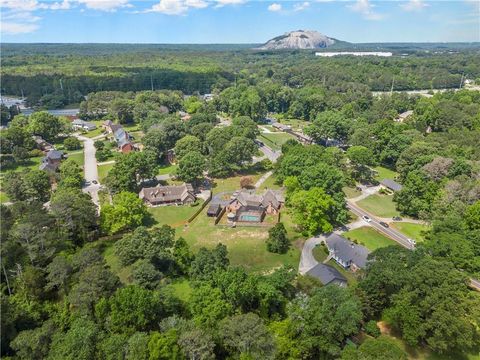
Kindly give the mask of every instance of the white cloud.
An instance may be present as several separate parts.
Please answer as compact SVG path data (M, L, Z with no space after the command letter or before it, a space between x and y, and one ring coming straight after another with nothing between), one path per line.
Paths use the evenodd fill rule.
M195 8L199 9L208 7L209 3L204 0L160 0L157 4L153 5L150 9L141 12L155 12L164 14L169 15L182 15L186 13L190 8Z
M30 11L50 9L51 10L64 10L70 8L70 0L64 0L60 2L43 1L43 2L36 0L0 0L0 7L2 8L9 9L15 11Z
M369 0L358 0L352 5L347 5L347 7L351 9L353 11L360 13L365 19L370 20L380 20L384 18L384 15L376 12L372 9L376 6L369 2Z
M188 9L188 7L183 0L159 0L161 1L157 4L153 5L151 9L147 10L147 12L156 12L165 14L170 15L179 15L185 13Z
M282 10L282 5L277 3L272 3L272 4L268 6L268 10L273 12L277 12Z
M310 3L307 1L305 1L305 2L297 4L294 5L294 11L302 11L306 9L310 6Z
M202 0L185 0L186 6L196 8L203 8L208 7L208 3L206 1Z
M422 0L408 0L410 1L400 4L400 6L401 8L406 11L418 11L416 12L423 10L424 8L430 6Z
M35 10L39 8L39 4L37 0L0 0L0 7L3 8L20 11L31 11Z
M132 7L132 6L128 1L130 0L76 0L80 3L83 4L89 9L103 11L109 11L111 12L115 11L119 8Z
M227 5L239 5L244 3L248 0L216 0L217 6L218 7L224 6Z
M18 34L35 32L39 27L37 24L22 23L8 22L3 21L0 25L0 27L1 33L5 34L9 34L13 35Z
M49 9L54 10L66 10L70 9L71 5L69 1L67 0L62 1L64 2L54 2L53 4L49 5Z

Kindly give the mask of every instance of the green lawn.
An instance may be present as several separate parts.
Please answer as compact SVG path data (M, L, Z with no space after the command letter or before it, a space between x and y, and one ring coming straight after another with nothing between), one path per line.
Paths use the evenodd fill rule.
M280 122L283 124L291 126L293 130L302 130L307 126L311 124L310 122L304 120L296 119L282 119Z
M148 210L151 215L152 215L154 222L152 225L160 226L165 224L174 227L179 227L183 226L188 219L198 210L202 203L200 200L196 206L183 205L185 206L167 206L149 207Z
M34 157L30 158L23 163L22 164L18 164L12 167L6 167L2 168L2 177L5 173L12 172L20 172L26 170L36 170L40 167L39 166L41 163L43 156L37 156L39 157Z
M343 189L342 189L348 199L357 197L361 195L361 191L358 190L354 187L343 187Z
M101 184L105 179L108 174L108 173L112 168L114 166L113 162L112 164L100 165L97 167L98 171L98 177Z
M159 167L158 173L157 174L159 175L174 174L176 171L178 167L178 165L165 165L167 166L163 166Z
M400 214L396 209L393 200L393 195L387 195L373 194L362 200L356 204L373 215L380 217L390 217L399 216Z
M344 233L345 237L358 243L366 247L371 251L373 251L378 248L385 247L392 245L396 245L397 243L370 227L361 227Z
M112 243L106 247L103 253L107 265L111 268L112 272L116 274L120 279L123 284L129 284L132 282L131 275L132 269L132 265L124 267L120 264L119 258L115 255L113 243Z
M424 237L422 233L423 232L428 230L430 228L426 225L418 224L414 223L402 222L395 222L390 224L391 226L392 227L398 230L410 238L414 239L418 242L420 242L424 241Z
M373 169L377 171L377 175L375 177L376 180L380 181L384 179L395 179L398 174L398 173L387 168L379 166L378 166Z
M243 176L249 176L253 179L253 183L257 183L256 182L263 174L262 172L254 171L247 171L247 172L230 177L226 178L220 178L214 179L213 192L216 193L228 191L234 191L240 189L240 181Z
M275 183L276 179L275 174L273 174L268 178L267 178L263 184L259 187L259 191L260 189L263 193L263 190L268 189L274 189L272 190L280 189L282 186L279 184L277 184Z
M96 129L86 132L82 132L81 134L86 137L91 138L96 137L103 134L105 130L101 127L101 124L97 124L96 122L97 127Z
M291 249L285 254L276 254L267 252L265 242L268 236L268 228L258 227L243 227L235 228L215 226L214 219L206 216L206 209L204 209L192 223L184 227L177 228L177 236L183 236L195 252L201 247L214 248L218 243L222 243L227 246L229 259L231 264L245 267L248 272L267 272L284 265L292 265L295 269L298 265L300 256L300 250L303 243L303 238L296 232L288 214L282 215L282 220L287 230L289 238L292 243Z
M277 132L275 133L262 133L258 136L258 140L262 141L263 142L268 146L275 150L277 150L281 149L281 147L287 140L296 138L292 135L287 133L281 132Z
M73 159L79 166L83 166L84 164L84 154L82 150L81 152L77 152L68 154L68 157L69 159Z

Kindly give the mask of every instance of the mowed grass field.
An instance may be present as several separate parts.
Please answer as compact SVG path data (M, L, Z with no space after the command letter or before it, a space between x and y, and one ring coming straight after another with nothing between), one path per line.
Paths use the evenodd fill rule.
M100 183L103 183L108 174L109 171L113 168L114 164L112 162L111 164L101 165L100 165L97 167L98 171L98 176Z
M263 142L272 149L277 150L281 149L281 147L287 140L296 138L292 135L287 133L281 132L273 132L271 133L262 133L258 136L258 140L262 141Z
M68 155L68 159L73 159L79 166L83 167L84 163L84 152L82 151L75 151L73 152L66 155Z
M384 179L390 179L394 180L398 173L385 167L378 166L373 169L377 171L377 175L375 177L376 180L380 181Z
M422 234L430 228L426 225L414 223L402 222L395 222L390 224L391 226L404 234L410 238L414 239L418 242L420 242L424 241L424 234Z
M350 199L353 198L357 197L361 195L361 191L358 190L354 187L343 187L343 189L342 189L346 196L346 197Z
M389 195L373 194L362 200L356 204L373 215L380 217L390 217L399 216L400 214L396 209L395 204L393 201L393 195Z
M268 272L284 265L290 265L296 268L299 262L301 247L303 243L303 238L296 232L287 213L282 215L282 221L286 227L292 246L286 254L275 254L267 251L265 242L268 237L268 227L241 227L233 228L214 225L214 218L206 217L206 207L193 222L184 227L177 228L177 235L183 237L189 244L195 253L200 247L213 248L219 243L226 245L231 265L243 266L248 272Z
M360 244L372 251L378 248L385 247L392 245L397 245L397 243L370 227L363 227L346 232L342 235L351 240L356 240Z
M191 206L187 205L181 206L167 206L149 207L148 211L152 216L153 222L151 225L159 226L164 225L168 225L175 228L183 226L186 222L202 205L203 201L199 201L196 206Z

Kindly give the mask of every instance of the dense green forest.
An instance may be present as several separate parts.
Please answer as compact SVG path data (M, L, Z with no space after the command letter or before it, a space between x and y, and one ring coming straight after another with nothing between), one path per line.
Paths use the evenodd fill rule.
M272 52L249 50L242 46L208 46L114 45L58 45L54 44L36 45L2 44L2 93L19 96L23 93L32 105L41 105L49 107L52 95L62 99L61 104L78 103L81 97L95 91L135 91L151 89L165 89L180 90L187 94L218 92L240 80L244 80L253 86L268 79L279 85L297 88L308 86L322 87L344 92L356 84L362 84L368 89L374 91L389 91L393 85L395 90L433 89L438 88L458 88L465 77L475 79L480 76L479 49L473 46L458 52L456 48L403 47L399 44L393 58L367 58L359 59L354 57L328 58L316 58L312 51L288 51Z

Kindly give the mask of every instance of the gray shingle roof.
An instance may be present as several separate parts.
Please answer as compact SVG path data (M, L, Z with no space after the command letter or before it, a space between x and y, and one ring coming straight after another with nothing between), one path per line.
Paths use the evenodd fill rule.
M233 194L233 200L237 199L241 205L246 206L261 206L266 207L270 204L278 210L284 201L283 195L279 191L267 190L261 195L257 195L254 191L242 190Z
M63 151L51 150L46 154L45 158L51 160L58 160L62 159L63 155Z
M383 179L380 183L386 187L394 191L398 191L402 190L402 185L398 183L391 179Z
M185 184L174 186L160 186L148 188L142 188L139 195L141 198L145 199L151 203L156 203L176 201L183 201L189 196L195 197L191 184Z
M350 264L352 263L361 268L365 268L369 251L366 247L356 244L345 238L339 235L333 233L327 237L326 242L329 251L333 251L335 256L342 260L346 264Z
M336 280L339 282L347 283L347 279L335 268L328 265L322 264L324 263L319 263L314 267L307 272L307 275L311 276L320 280L322 284L326 285Z

